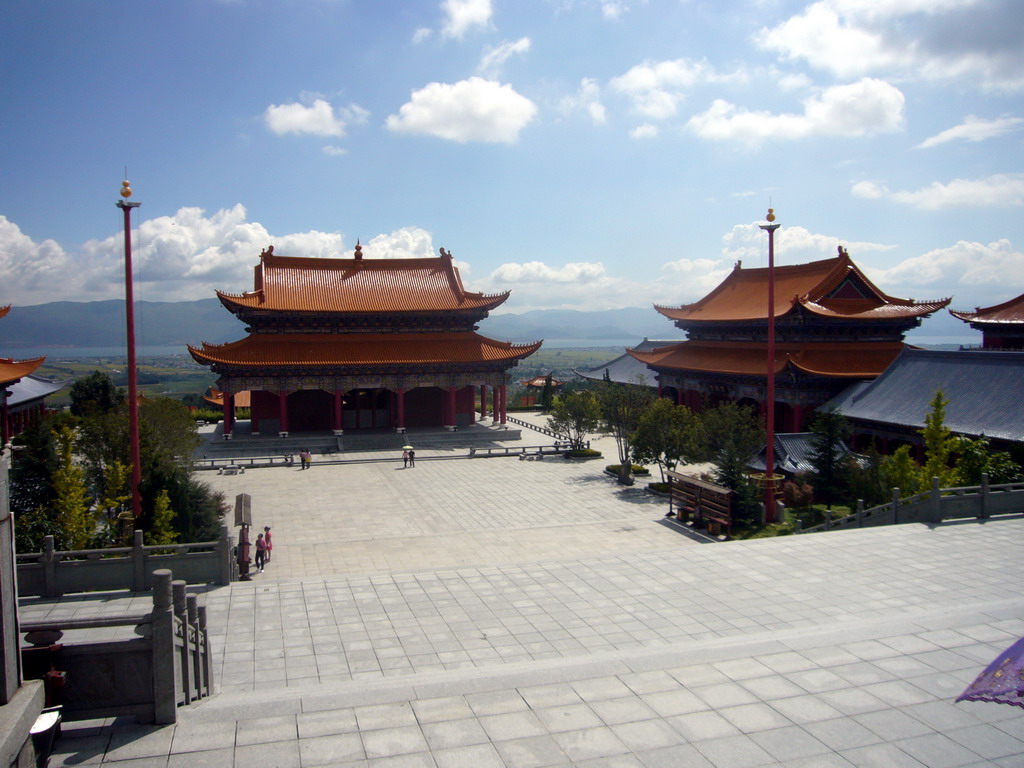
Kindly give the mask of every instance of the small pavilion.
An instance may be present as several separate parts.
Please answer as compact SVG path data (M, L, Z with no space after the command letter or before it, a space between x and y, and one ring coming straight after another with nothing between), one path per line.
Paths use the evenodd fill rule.
M1018 350L1024 349L1024 294L1003 303L985 308L977 308L972 312L950 310L950 314L967 323L973 328L983 333L983 349Z
M904 349L904 335L932 313L947 306L950 299L920 301L889 296L876 287L853 262L842 245L836 257L806 264L774 267L775 387L775 422L783 432L803 432L810 413L853 381L876 379ZM766 402L768 302L768 269L743 269L739 261L729 276L705 297L690 305L654 308L688 333L685 341L651 349L626 351L657 374L659 394L698 411L726 400L755 406L763 413Z
M477 392L481 417L505 425L507 371L539 348L542 342L520 345L493 340L476 333L478 323L508 298L509 292L493 295L465 291L451 254L442 248L438 258L364 259L359 243L350 259L278 256L272 246L263 251L255 268L254 290L241 294L216 293L224 307L246 324L248 335L235 342L187 347L195 360L220 375L216 383L224 410L224 437L232 435L236 396L249 392L252 434L267 430L286 438L290 432L330 430L338 436L348 430L389 428L402 432L411 427L444 427L451 431L476 421Z

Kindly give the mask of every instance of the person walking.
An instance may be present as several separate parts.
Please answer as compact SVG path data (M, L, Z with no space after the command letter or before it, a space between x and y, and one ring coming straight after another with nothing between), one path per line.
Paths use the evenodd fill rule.
M263 533L259 533L257 538L256 545L255 565L260 573L263 573L266 557L266 552L267 544Z
M272 558L272 548L273 550L271 527L269 526L265 526L264 531L264 539L266 544L265 555L265 563L269 564Z
M407 468L409 463L409 450L404 450L402 455L403 461L403 468Z
M415 468L415 450L408 450L408 466Z

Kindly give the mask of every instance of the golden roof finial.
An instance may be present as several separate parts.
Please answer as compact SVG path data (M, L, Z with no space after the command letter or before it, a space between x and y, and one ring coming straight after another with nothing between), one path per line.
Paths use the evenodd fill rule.
M126 199L132 196L132 191L130 187L130 183L127 179L122 182L122 187L120 191L121 196Z
M769 223L774 222L776 217L775 216L773 208L769 208L767 213L766 219Z

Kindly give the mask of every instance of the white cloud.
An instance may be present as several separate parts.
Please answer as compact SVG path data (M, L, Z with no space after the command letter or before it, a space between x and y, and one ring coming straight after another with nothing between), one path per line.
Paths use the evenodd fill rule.
M335 109L324 99L317 99L309 106L297 103L268 106L264 114L264 120L269 130L278 135L282 135L290 133L344 137L348 123L364 123L369 114L366 110L356 105Z
M458 142L514 143L518 138L519 133L535 116L537 108L530 100L516 92L510 85L504 85L477 77L451 84L434 82L412 93L410 101L401 107L398 115L389 115L386 121L388 129L397 133L426 134Z
M789 60L799 59L844 79L872 73L899 74L907 78L933 80L964 79L990 89L1016 89L1024 87L1024 52L1019 44L1020 4L1015 0L828 0L819 0L773 28L763 28L755 37L756 44Z
M381 234L374 237L362 247L362 252L366 258L427 258L435 256L431 232L417 227L405 227L388 234Z
M656 125L649 123L645 123L633 128L630 132L630 136L635 139L645 139L654 138L659 134L659 130Z
M505 41L496 47L488 47L485 51L476 70L490 78L496 77L511 56L525 54L530 50L531 42L528 37L523 37L513 42Z
M560 103L560 109L564 112L585 111L590 117L594 124L603 124L607 121L606 110L601 100L601 91L597 81L591 78L583 78L580 83L580 87L576 94L564 97Z
M602 16L609 20L617 20L629 10L628 5L622 0L602 0L601 5Z
M851 194L866 199L886 199L901 203L923 210L937 210L949 208L979 208L1016 207L1024 205L1024 174L998 174L979 179L954 179L948 183L934 182L929 186L913 191L893 191L884 185L868 181L858 182L851 187Z
M23 233L15 223L0 214L0 306L11 304L33 304L52 300L55 291L68 286L76 285L82 273L82 266L70 257L57 242L50 239L37 243Z
M347 154L349 152L344 148L332 145L327 145L322 148L322 152L329 156L339 156Z
M951 246L937 249L905 260L889 268L871 270L869 276L872 280L893 287L893 292L904 292L908 295L920 294L922 287L927 287L946 296L954 294L954 308L969 309L979 305L990 306L1019 294L1019 285L1008 284L1006 276L1024 274L1024 252L1014 247L1008 239L987 243L960 241Z
M489 26L492 13L491 0L444 0L440 6L446 17L441 33L446 37L461 39L469 30L475 27L485 28Z
M844 245L856 262L858 254L889 251L896 247L892 245L860 241L851 241L837 236L814 233L801 226L788 226L784 224L775 233L775 252L777 264L800 264L836 256L838 246ZM755 223L736 225L723 238L722 256L731 267L738 260L743 261L745 267L753 268L767 265L767 234Z
M679 104L684 98L687 90L700 83L743 81L747 76L741 71L728 74L718 74L706 60L697 61L684 58L675 60L656 62L647 61L633 67L624 74L612 79L609 84L612 90L623 94L632 101L634 111L648 118L660 120L666 119L676 114Z
M965 118L963 123L943 131L925 140L914 148L921 149L931 148L948 142L960 140L972 142L978 142L1003 135L1016 130L1024 123L1024 118L1006 117L990 120L970 115Z
M778 114L743 109L723 100L715 100L707 111L693 116L685 126L702 138L720 141L736 141L754 146L767 139L792 140L815 136L857 137L900 129L903 121L904 96L900 90L881 80L865 78L855 83L831 87L805 101L803 114L786 113Z

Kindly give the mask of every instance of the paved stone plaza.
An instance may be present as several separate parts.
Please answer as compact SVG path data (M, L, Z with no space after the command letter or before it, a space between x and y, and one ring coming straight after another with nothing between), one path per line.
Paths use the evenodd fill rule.
M668 504L639 488L623 489L601 473L604 462L574 464L561 460L449 459L440 451L406 470L397 462L264 469L208 480L229 495L252 493L255 523L271 525L276 538L272 563L252 581L206 591L219 694L180 711L176 726L137 726L113 722L70 724L50 765L184 766L523 767L562 766L1024 766L1024 710L1011 706L951 701L990 660L1024 633L1024 598L1019 587L1024 519L930 527L913 525L724 544L700 544L662 520ZM33 602L26 614L60 616L146 610L148 597Z

